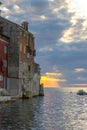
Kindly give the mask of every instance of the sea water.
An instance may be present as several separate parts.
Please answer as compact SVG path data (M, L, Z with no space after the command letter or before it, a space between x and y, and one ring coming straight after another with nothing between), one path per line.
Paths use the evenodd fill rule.
M83 88L59 88L52 89L54 88L47 88L49 89L45 89L45 96L43 97L35 97L30 99L22 100L17 100L17 101L12 103L0 104L0 130L87 130L87 95L81 96L77 95L77 91ZM87 93L87 89L86 88L82 89L85 90Z

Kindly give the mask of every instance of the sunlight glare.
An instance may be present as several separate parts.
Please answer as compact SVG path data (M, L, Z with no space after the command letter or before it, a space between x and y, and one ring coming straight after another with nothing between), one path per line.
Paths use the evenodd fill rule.
M81 16L87 17L87 1L85 0L70 0L72 7L72 9L76 12Z
M44 76L41 76L41 80L40 83L42 84L43 82L44 86L45 87L50 88L51 87L55 88L59 88L58 80L57 79Z

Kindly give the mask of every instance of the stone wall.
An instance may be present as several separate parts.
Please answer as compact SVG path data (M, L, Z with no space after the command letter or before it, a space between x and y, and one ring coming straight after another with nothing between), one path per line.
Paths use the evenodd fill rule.
M23 26L21 26L8 20L3 18L0 15L0 23L2 23L3 27L2 32L3 30L3 34L9 37L10 41L9 45L8 46L8 78L7 82L9 90L8 88L10 95L20 95L18 96L22 97L22 95L26 93L27 97L31 97L34 96L39 95L39 91L40 77L40 72L37 64L36 71L35 69L34 56L36 55L35 53L34 42L34 38L33 34L28 31L28 23L26 22L23 23ZM25 25L26 23L26 27Z
M39 95L39 91L40 83L40 76L36 73L34 73L33 82L33 87L32 92L34 96L35 96Z
M9 95L14 96L16 95L17 97L19 94L19 80L15 78L7 78L7 87L8 85L7 90Z
M14 76L12 77L18 77L18 73L19 61L19 48L18 39L19 41L18 36L19 36L18 32L18 28L17 24L14 24L14 23L7 20L1 17L0 18L0 24L1 22L3 27L2 31L5 36L9 37L10 41L8 45L8 76L10 77ZM12 71L13 67L14 69L12 73Z

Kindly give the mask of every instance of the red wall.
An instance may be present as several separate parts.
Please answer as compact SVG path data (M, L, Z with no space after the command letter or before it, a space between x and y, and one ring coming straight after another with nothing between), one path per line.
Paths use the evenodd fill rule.
M0 37L0 88L3 88L4 86L4 78L7 77L7 43L6 38L2 37Z

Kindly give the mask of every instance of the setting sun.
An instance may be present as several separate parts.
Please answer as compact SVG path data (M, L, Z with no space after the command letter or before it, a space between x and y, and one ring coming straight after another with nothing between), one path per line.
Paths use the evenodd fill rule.
M41 79L41 83L45 84L44 85L44 87L59 87L58 82L58 80L54 78L50 78L45 76L42 76Z
M43 82L44 86L44 87L48 87L51 88L49 87L54 88L59 88L60 86L61 81L63 83L67 81L66 79L62 78L62 73L58 72L46 72L45 75L41 76L40 84L41 83L42 84Z

